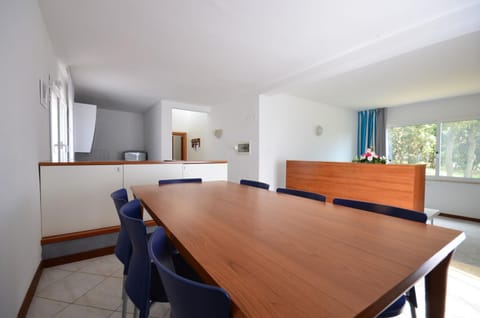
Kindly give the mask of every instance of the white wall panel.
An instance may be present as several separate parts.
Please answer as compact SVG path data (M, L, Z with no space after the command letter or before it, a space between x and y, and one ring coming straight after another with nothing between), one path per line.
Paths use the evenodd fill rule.
M119 219L110 195L114 191L123 187L123 165L86 165L84 166L46 166L41 168L42 220L42 236L47 236L96 229L115 225L119 225Z

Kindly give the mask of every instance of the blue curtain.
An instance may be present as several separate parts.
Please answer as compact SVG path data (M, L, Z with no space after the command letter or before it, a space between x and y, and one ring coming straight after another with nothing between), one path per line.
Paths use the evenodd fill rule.
M357 145L357 156L359 157L366 152L367 148L372 148L375 146L376 124L376 110L374 109L372 110L367 110L358 112L358 122Z

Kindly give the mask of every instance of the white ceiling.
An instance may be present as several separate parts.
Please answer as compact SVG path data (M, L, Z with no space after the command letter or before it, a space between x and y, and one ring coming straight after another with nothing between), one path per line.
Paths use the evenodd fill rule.
M158 0L121 1L117 0L39 0L53 45L59 58L70 68L76 91L76 100L96 104L102 107L133 111L143 111L162 98L203 105L220 105L240 94L285 93L344 107L358 108L395 105L422 100L480 92L480 0L409 0L399 1L369 0L360 1L348 0L323 1L319 0L201 0L164 1Z

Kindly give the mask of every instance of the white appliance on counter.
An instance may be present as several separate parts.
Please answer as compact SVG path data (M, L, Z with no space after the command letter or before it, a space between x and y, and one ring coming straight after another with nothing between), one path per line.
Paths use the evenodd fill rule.
M143 161L147 160L147 152L143 151L125 151L123 154L123 159L126 161Z

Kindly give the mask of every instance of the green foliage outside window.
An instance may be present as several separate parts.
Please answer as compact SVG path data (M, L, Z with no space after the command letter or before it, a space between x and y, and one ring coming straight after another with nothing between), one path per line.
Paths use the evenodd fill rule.
M440 176L447 176L471 178L480 178L480 120L465 121L442 123L440 155Z
M437 124L428 124L426 125L422 125L399 127L394 127L389 130L389 137L391 153L391 162L398 164L408 164L425 163L427 166L427 174L431 175L435 174L436 163L437 133Z
M468 121L448 122L436 124L429 124L399 127L393 127L388 130L388 140L389 156L392 163L405 164L425 163L427 166L427 175L435 175L453 177L476 178L480 178L480 120L470 120ZM437 162L439 162L438 171L437 170ZM437 160L437 150L439 155Z

